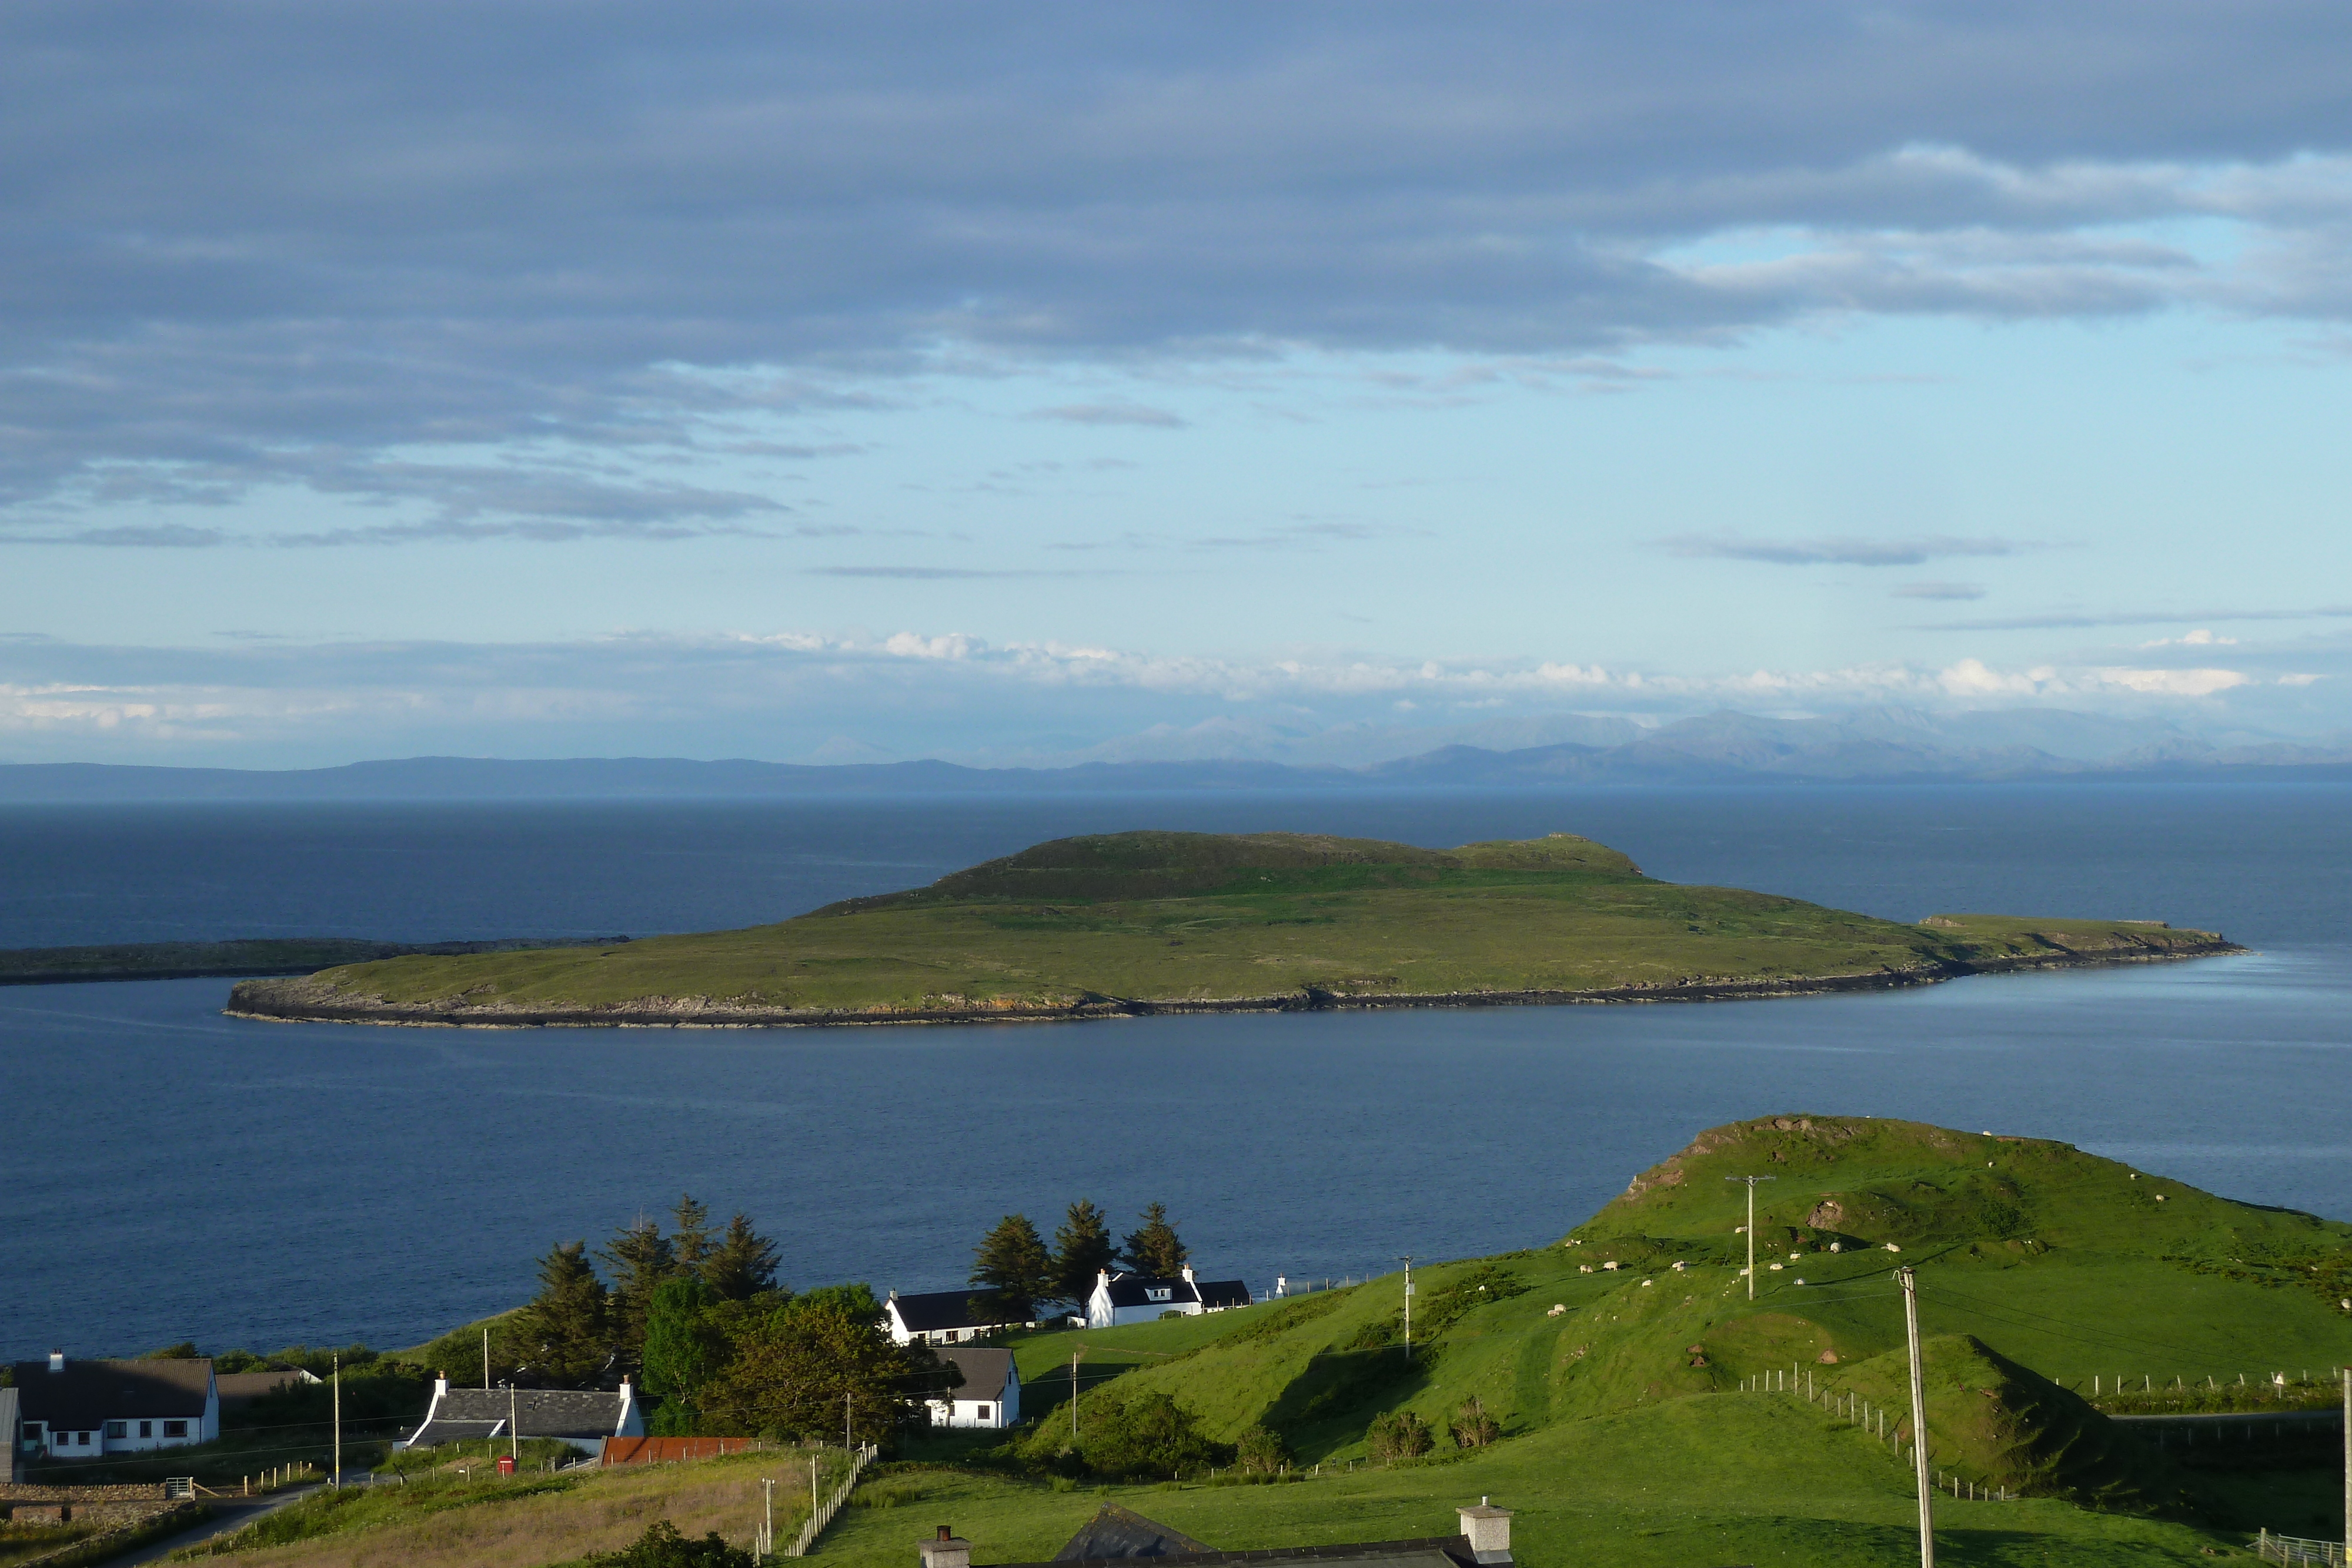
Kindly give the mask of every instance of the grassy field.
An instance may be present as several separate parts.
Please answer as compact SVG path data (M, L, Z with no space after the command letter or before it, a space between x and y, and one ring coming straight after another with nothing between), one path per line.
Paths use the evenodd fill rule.
M253 981L238 987L233 1009L305 1017L343 1009L457 1019L619 1010L650 1018L733 1011L818 1018L1047 1013L1109 1003L1195 1004L1244 998L1317 1002L1513 993L1655 992L1796 983L1825 977L1933 977L1973 967L2214 950L2218 937L2123 920L1948 915L1908 925L1759 893L1658 883L1617 852L1570 834L1435 851L1369 841L1276 834L1244 836L1142 832L1055 841L954 874L928 888L851 901L774 925L597 946L453 956L409 956L332 968L307 980Z
M1398 1277L1203 1317L1014 1338L1029 1424L1008 1439L966 1432L912 1440L831 1527L815 1553L855 1568L908 1568L916 1538L951 1523L987 1564L1046 1561L1106 1500L1228 1550L1451 1534L1454 1508L1486 1494L1515 1511L1514 1555L1531 1566L1899 1563L1914 1549L1907 1373L1893 1268L1916 1267L1925 1333L1930 1465L1945 1483L2024 1494L2016 1500L1940 1500L1938 1556L1951 1564L2174 1564L2242 1554L2255 1527L2341 1540L2333 1433L2188 1451L2104 1417L2088 1396L2117 1405L2112 1381L2325 1375L2352 1358L2352 1315L2337 1305L2352 1226L2234 1202L2054 1143L1869 1119L1786 1115L1711 1129L1552 1246L1417 1269L1412 1356L1405 1356ZM238 1558L274 1563L474 1563L538 1568L625 1542L664 1511L685 1531L748 1538L752 1479L777 1470L775 1456L752 1455L646 1476L528 1478L403 1511L396 1499L341 1504L384 1512ZM1139 1483L1070 1475L1067 1368L1081 1350L1080 1447L1123 1406L1164 1393L1225 1443L1263 1424L1285 1439L1299 1479L1288 1484ZM1384 1467L1370 1462L1364 1435L1372 1416L1402 1408L1423 1416L1437 1436L1424 1458ZM1757 1300L1747 1294L1744 1189L1721 1177L1769 1173L1757 1212ZM1452 1431L1473 1397L1500 1427L1485 1444Z

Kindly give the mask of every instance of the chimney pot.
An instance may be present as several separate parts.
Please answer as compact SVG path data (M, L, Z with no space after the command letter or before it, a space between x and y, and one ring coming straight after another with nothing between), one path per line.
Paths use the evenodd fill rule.
M1479 1505L1458 1509L1463 1533L1471 1547L1476 1562L1482 1564L1507 1565L1513 1562L1510 1552L1510 1527L1511 1511L1492 1506L1489 1497L1482 1496Z
M919 1552L922 1568L971 1568L971 1542L955 1536L950 1525L936 1526L936 1538L919 1542Z

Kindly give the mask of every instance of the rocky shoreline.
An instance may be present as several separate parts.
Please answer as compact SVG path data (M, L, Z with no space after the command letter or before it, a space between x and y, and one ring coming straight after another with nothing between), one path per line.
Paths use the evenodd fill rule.
M1532 990L1438 993L1349 993L1311 987L1271 995L1221 998L1129 998L1088 994L1070 1002L849 1009L800 1009L742 1006L710 998L648 998L612 1006L543 1007L446 1000L409 1003L351 998L310 983L313 977L247 979L233 988L225 1016L263 1021L459 1028L792 1028L1064 1021L1178 1014L1732 1001L1902 988L1984 974L2163 962L2246 952L2238 944L2220 940L2156 950L2058 952L1853 974L1739 980L1697 977L1669 983L1577 990Z

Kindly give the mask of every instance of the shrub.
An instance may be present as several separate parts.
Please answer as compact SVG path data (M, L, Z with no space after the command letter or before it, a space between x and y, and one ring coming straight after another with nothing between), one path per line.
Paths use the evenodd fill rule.
M1099 1414L1095 1424L1083 1433L1083 1451L1087 1466L1097 1473L1111 1476L1171 1479L1223 1462L1226 1452L1200 1430L1197 1416L1164 1393L1143 1394Z
M589 1561L607 1568L755 1568L754 1559L748 1551L730 1546L715 1530L699 1541L688 1540L666 1519L653 1522L640 1540L620 1552L591 1556Z
M1260 1423L1252 1427L1242 1434L1236 1446L1236 1463L1244 1471L1255 1473L1276 1473L1290 1464L1293 1458L1280 1436Z
M1486 1409L1481 1399L1474 1395L1461 1406L1450 1430L1457 1446L1465 1449L1484 1447L1496 1441L1500 1435L1499 1424Z
M1428 1453L1434 1443L1430 1427L1421 1416L1408 1410L1395 1410L1376 1416L1366 1432L1367 1450L1375 1461L1386 1464Z

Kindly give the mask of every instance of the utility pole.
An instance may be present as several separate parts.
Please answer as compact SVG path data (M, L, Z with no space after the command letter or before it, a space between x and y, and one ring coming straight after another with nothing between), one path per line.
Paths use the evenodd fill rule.
M2346 1507L2346 1541L2352 1543L2352 1365L2340 1369L2343 1381L2345 1464L2344 1500ZM2347 1544L2347 1553L2352 1553L2352 1544Z
M515 1385L510 1379L509 1385L510 1412L509 1416L510 1457L519 1471L519 1432L518 1396Z
M1777 1179L1771 1176L1727 1176L1723 1179L1747 1184L1747 1222L1746 1227L1748 1264L1746 1272L1748 1299L1752 1302L1756 1294L1755 1249L1755 1190L1757 1183Z
M1918 1511L1922 1568L1934 1568L1933 1501L1925 1418L1925 1402L1922 1355L1917 1321L1916 1275L1907 1264L1897 1271L1904 1300L1908 1352L1915 1469Z
M1412 1312L1414 1291L1412 1276L1412 1255L1402 1255L1401 1260L1404 1264L1403 1306L1404 1358L1408 1364L1412 1358Z
M482 1333L483 1389L488 1392L491 1386L490 1366L489 1331L486 1329Z
M852 1437L852 1424L851 1412L853 1395L849 1392L845 1392L845 1451L846 1457L851 1447Z
M338 1354L332 1360L333 1386L332 1391L332 1481L335 1489L340 1490L341 1468L340 1391L340 1357Z

